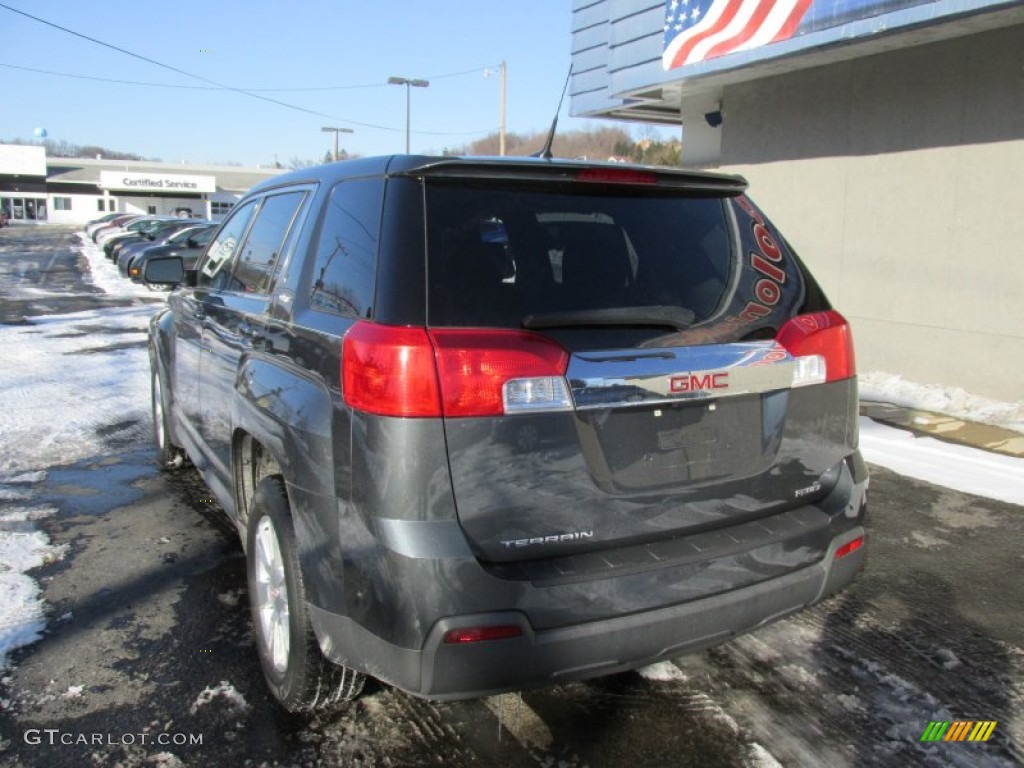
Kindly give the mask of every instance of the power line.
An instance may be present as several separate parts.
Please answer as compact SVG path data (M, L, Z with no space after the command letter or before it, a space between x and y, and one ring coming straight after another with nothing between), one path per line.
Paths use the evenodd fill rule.
M385 126L352 120L298 106L243 89L234 87L178 68L92 37L38 17L0 2L0 7L50 27L159 67L215 86L219 89L230 91L305 113L363 127L396 132L405 130L404 129ZM488 131L480 131L457 133L417 131L420 135L474 135Z
M233 90L222 86L190 85L119 79L48 70L0 62L1 67L49 75L117 84L178 89L214 91L221 90ZM387 88L387 82L375 83L284 88L249 88L239 89L245 92L315 92L379 88ZM429 76L425 79L434 80L461 76L484 71L488 67L480 67L475 69L439 75Z
M294 105L275 99L232 87L204 77L191 73L97 39L35 16L0 2L0 7L30 19L88 41L179 74L228 90L309 114L334 119L339 119L334 116Z

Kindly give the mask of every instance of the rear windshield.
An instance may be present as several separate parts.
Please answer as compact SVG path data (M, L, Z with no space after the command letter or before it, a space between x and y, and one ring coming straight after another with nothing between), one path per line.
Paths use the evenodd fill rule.
M722 198L638 195L620 191L563 186L555 188L491 182L486 185L434 180L426 185L429 321L434 326L523 328L524 319L578 313L599 316L602 310L628 309L643 317L645 308L678 308L689 326L713 316L726 294L735 260L734 225Z

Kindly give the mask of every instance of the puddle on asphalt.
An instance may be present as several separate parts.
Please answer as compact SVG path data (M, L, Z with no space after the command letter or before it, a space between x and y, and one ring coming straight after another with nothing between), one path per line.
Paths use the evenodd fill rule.
M151 450L146 449L123 453L116 456L95 457L63 467L49 468L45 482L35 488L37 501L57 506L65 514L101 514L115 508L134 503L143 497L143 491L133 486L138 480L155 475L157 471Z

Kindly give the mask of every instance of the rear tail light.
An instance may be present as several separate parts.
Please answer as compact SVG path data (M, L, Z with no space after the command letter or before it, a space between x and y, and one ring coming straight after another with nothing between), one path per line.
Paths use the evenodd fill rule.
M805 314L793 318L783 325L776 337L777 342L796 359L792 386L796 387L842 380L855 375L855 362L852 338L848 322L837 312L829 311Z
M572 408L564 376L568 361L568 353L557 344L539 335L521 331L487 330L441 330L429 331L437 351L437 361L445 417L499 415L507 412L561 410Z
M427 417L440 415L440 397L432 347L424 329L378 325L359 321L345 335L343 346L342 379L345 400L353 409L381 415L409 417Z
M572 405L564 375L569 355L562 347L540 335L521 331L435 329L386 326L359 321L346 334L343 347L342 375L345 401L355 409L381 415L409 417L463 417L572 409Z

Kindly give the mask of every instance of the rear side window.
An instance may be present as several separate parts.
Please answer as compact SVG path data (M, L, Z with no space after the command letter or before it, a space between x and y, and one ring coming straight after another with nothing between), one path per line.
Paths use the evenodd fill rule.
M640 195L617 190L490 184L486 187L449 182L427 182L426 195L429 285L429 322L438 326L520 327L524 316L625 308L673 307L692 312L694 324L711 317L724 300L734 264L733 225L723 198Z
M244 243L234 268L230 284L232 290L245 293L266 294L269 290L277 263L305 193L301 190L267 197L261 206L254 223Z
M348 317L369 317L372 311L376 265L384 185L383 179L364 179L343 182L332 190L321 230L312 280L310 307L320 311Z

